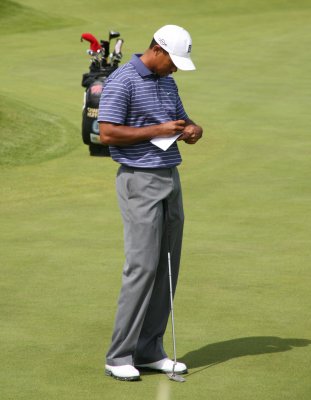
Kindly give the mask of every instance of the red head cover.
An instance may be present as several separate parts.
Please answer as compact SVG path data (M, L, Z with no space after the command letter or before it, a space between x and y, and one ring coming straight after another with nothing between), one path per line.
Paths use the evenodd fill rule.
M81 37L81 42L83 38L84 39L90 42L90 50L97 52L97 50L103 49L95 37L90 33L83 33Z

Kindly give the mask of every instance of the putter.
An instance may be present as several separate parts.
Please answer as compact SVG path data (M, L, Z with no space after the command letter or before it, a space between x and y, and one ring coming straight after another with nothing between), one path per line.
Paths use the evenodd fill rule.
M186 380L182 376L175 373L175 367L177 363L176 350L175 330L174 321L174 316L173 297L172 280L171 265L170 242L169 227L168 208L168 204L166 199L164 202L164 206L166 221L167 236L168 254L168 273L169 281L170 303L171 318L172 332L173 349L174 357L174 361L172 373L168 373L166 374L170 380L172 380L178 382L185 382Z

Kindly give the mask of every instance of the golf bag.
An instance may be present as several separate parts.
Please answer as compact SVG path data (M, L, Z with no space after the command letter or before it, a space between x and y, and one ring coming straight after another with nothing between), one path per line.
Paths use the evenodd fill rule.
M110 157L109 147L100 143L99 130L98 121L97 123L99 103L104 83L107 78L113 71L117 69L122 57L121 51L123 40L119 38L120 34L117 32L109 31L109 41L102 41L98 42L96 38L90 33L83 33L81 37L81 42L84 39L90 42L90 48L86 52L91 56L90 63L89 72L82 75L82 81L81 85L85 88L82 116L82 139L84 144L88 145L91 156ZM117 38L113 53L109 53L110 42L112 38Z

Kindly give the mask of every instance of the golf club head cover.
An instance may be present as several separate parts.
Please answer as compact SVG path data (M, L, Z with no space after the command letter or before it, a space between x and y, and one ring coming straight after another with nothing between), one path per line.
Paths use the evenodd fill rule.
M102 48L97 39L90 33L83 33L81 36L81 41L86 40L89 42L90 42L90 50L97 52L97 51L102 49Z

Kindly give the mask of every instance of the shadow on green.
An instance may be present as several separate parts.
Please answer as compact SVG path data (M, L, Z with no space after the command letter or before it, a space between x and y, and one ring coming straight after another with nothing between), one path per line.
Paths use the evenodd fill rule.
M283 352L291 350L296 347L304 347L311 344L311 340L307 339L283 338L272 336L259 336L257 337L246 337L210 344L188 353L181 357L182 361L186 363L189 368L203 367L207 368L217 364L225 362L235 358L247 356L252 356L264 354Z

